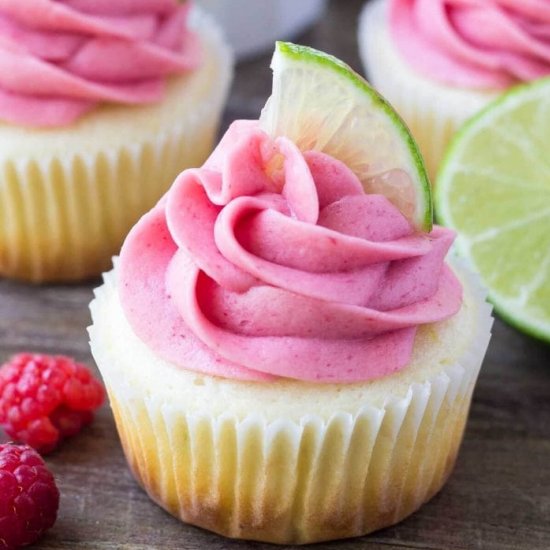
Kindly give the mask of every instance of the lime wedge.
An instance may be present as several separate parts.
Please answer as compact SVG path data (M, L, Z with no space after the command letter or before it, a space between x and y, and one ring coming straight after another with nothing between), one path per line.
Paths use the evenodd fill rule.
M342 161L356 173L367 192L383 194L398 207L418 230L431 231L433 215L431 190L422 158L415 142L405 124L391 106L362 78L348 66L334 57L310 48L289 43L277 42L272 64L273 74L273 92L262 112L260 122L263 129L273 137L286 136L295 142L301 149L322 151Z
M436 208L438 220L458 231L457 248L481 275L490 292L490 298L499 314L515 326L529 334L550 342L550 78L516 88L503 96L467 123L455 137L444 161L436 186Z

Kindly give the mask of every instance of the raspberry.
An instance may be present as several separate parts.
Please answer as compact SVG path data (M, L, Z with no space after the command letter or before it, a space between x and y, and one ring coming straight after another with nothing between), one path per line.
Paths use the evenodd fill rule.
M0 550L10 550L33 543L48 529L55 523L59 504L59 492L53 476L47 468L43 460L37 452L28 446L22 445L5 444L0 446Z
M76 434L93 419L93 411L103 403L105 395L103 387L91 374L86 367L67 357L23 353L15 356L0 368L0 424L11 438L28 444L44 454L53 450L62 439Z

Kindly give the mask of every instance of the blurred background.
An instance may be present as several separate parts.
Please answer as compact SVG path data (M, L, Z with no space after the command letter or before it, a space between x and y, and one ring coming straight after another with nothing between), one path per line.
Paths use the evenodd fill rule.
M357 45L357 22L361 9L366 3L362 0L271 0L267 1L249 0L198 0L221 22L232 46L236 49L237 63L234 81L225 114L223 132L229 122L237 118L257 118L271 92L271 71L269 66L275 40L291 40L323 50L343 60L358 72L363 73Z

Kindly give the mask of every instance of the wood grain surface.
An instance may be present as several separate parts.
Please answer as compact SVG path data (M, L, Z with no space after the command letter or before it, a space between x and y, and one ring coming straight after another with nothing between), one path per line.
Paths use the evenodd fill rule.
M315 548L387 550L418 549L539 550L550 549L550 348L518 333L497 320L492 341L479 380L463 445L454 474L442 492L413 516L396 526L364 538L319 545ZM268 549L271 545L231 541L178 522L152 503L134 481L126 467L109 408L104 406L93 425L46 459L57 477L62 496L58 521L55 526L34 548L52 549L214 549ZM88 306L96 282L76 286L33 287L0 280L0 361L21 350L70 354L92 366L86 329L90 321ZM361 0L334 0L322 22L299 40L338 55L360 71L355 38L355 28ZM225 125L236 117L255 118L270 91L269 54L259 59L239 66L225 118Z

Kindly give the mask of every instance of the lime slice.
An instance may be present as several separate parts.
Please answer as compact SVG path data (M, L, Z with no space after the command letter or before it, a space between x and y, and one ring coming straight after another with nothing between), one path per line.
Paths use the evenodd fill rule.
M431 190L421 155L408 129L393 108L362 78L340 60L311 48L277 41L272 63L273 75L273 92L262 112L260 122L263 129L273 137L286 136L295 142L301 149L322 151L342 161L356 173L367 192L383 194L398 207L418 230L431 231L433 215Z
M457 248L481 275L490 292L490 298L498 312L512 324L534 336L550 342L550 78L516 88L500 98L466 124L456 136L446 156L435 187L437 219L458 231Z

